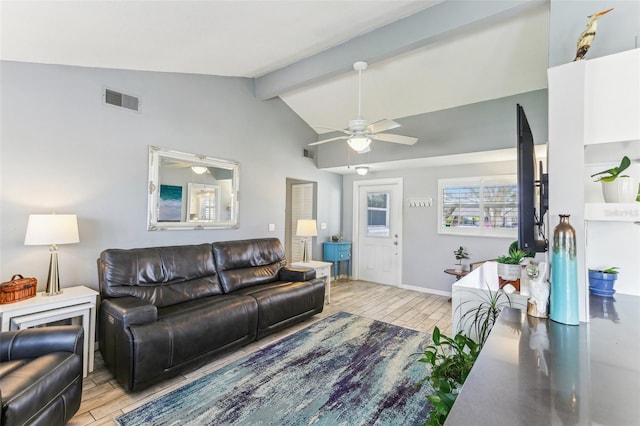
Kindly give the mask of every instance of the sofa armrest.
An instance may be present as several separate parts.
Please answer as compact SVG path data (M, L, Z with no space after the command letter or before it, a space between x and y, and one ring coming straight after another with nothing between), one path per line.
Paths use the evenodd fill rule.
M145 301L134 297L122 297L103 300L101 304L101 308L103 315L103 319L112 322L117 321L124 329L132 325L138 325L156 321L158 315L156 306Z
M279 273L279 280L282 281L300 282L309 281L316 278L316 272L313 268L299 267L292 267L288 266L281 269Z
M82 356L83 352L84 335L84 331L82 327L78 325L70 326L56 326L9 331L0 333L0 361L5 361L30 358L36 358L54 352L66 352L75 353Z

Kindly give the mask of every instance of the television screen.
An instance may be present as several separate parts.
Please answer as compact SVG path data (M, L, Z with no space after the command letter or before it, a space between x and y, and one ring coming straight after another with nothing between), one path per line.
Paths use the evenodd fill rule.
M517 163L519 208L518 213L518 248L531 253L547 251L547 242L544 236L543 216L546 212L548 204L547 191L547 177L542 172L542 167L540 163L540 174L536 180L537 165L533 135L523 108L518 103L517 108Z

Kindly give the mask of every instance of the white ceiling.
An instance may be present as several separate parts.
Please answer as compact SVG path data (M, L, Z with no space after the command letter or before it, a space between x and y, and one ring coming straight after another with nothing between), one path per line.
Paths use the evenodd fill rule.
M548 49L548 9L542 8L497 24L448 38L371 65L363 74L363 91L362 110L363 116L373 122L385 118L394 119L512 95L540 89L547 87ZM343 128L347 127L348 120L356 118L358 109L357 100L357 73L353 71L279 96L310 125ZM318 133L327 132L323 129L317 129Z
M256 77L302 59L430 6L433 1L333 1L293 0L222 1L218 0L192 1L119 1L115 0L29 1L2 1L0 12L2 16L2 59L21 61L85 66L246 77Z
M322 1L317 0L259 1L7 1L0 2L1 45L0 56L2 60L141 70L249 77L258 77L322 52L335 46L440 3L440 1L362 0ZM490 24L470 26L468 30L372 64L363 76L363 115L372 121L384 118L398 118L544 88L548 61L549 7L545 4L504 20ZM308 125L342 128L357 115L357 74L352 70L279 95ZM449 0L464 8L466 1Z

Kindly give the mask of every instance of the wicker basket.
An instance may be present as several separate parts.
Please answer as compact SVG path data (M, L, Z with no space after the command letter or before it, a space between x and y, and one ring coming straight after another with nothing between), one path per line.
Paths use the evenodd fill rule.
M35 296L37 288L37 279L31 277L25 278L19 274L15 274L10 281L0 284L0 304L6 304L18 302Z

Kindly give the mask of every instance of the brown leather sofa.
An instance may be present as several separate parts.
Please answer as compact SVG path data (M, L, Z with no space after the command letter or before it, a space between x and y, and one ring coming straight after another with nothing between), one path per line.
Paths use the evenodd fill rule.
M322 311L324 304L324 281L315 278L315 270L287 268L282 245L277 238L267 238L184 246L158 247L125 250L109 249L102 252L98 260L99 282L102 299L99 316L99 346L106 365L121 385L132 391L137 391L159 381L198 367L220 354L239 347L291 325Z
M81 402L83 375L83 328L79 326L57 326L4 332L0 333L0 398L1 408L0 425L8 426L19 425L63 425L69 421L78 410Z

